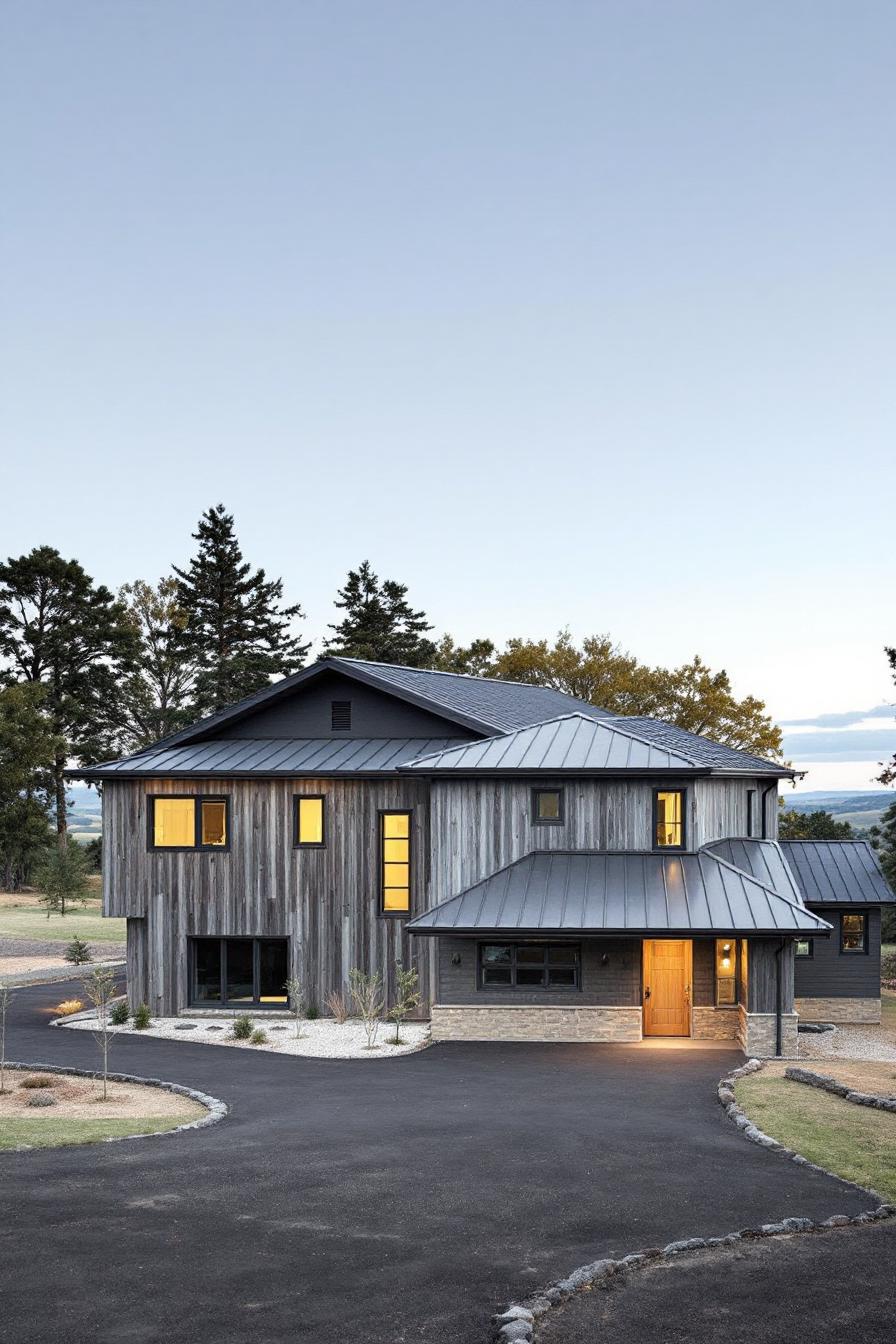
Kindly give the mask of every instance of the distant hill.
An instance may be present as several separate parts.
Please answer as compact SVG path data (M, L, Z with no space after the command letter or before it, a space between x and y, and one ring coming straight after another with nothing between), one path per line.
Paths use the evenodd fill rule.
M786 808L803 813L822 811L829 812L839 821L847 821L857 830L864 831L879 823L882 814L896 799L896 791L830 792L810 792L790 796L784 795L784 804Z
M101 835L101 818L102 802L96 791L81 784L71 784L68 789L69 805L68 817L69 831L74 838L85 841Z

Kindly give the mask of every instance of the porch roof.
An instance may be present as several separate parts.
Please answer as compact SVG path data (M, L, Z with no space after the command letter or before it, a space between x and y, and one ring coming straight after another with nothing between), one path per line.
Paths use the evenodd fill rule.
M653 935L742 934L827 935L831 926L801 905L790 889L778 891L705 848L695 853L580 851L535 851L499 870L409 922L408 931L420 935L499 933L504 934L649 934Z

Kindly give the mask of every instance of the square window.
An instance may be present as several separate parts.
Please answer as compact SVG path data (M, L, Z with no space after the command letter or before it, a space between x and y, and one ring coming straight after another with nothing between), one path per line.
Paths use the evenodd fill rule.
M813 940L811 939L800 939L795 941L795 956L801 958L811 958L813 955Z
M157 848L194 848L196 843L195 826L195 812L196 804L194 798L171 798L157 797L152 800L153 806L153 845Z
M532 790L532 824L547 825L562 825L564 818L564 802L563 791L559 789L539 789Z
M685 790L657 790L654 795L654 848L685 848Z

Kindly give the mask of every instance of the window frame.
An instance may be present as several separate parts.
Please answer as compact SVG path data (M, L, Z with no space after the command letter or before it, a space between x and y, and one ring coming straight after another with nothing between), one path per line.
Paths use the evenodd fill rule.
M293 794L293 849L312 850L326 849L328 842L327 794ZM300 840L300 805L301 801L321 801L321 840L312 842Z
M735 937L717 937L713 941L713 953L714 1007L721 1010L738 1008L741 998L740 969L740 940ZM729 943L731 947L732 974L728 976L719 976L719 943ZM722 1001L719 996L719 983L723 980L732 980L734 996L731 1001Z
M689 791L686 786L655 786L652 794L651 851L659 853L681 853L687 851L688 835L688 815ZM659 794L677 793L682 796L681 845L657 845L658 805Z
M582 942L567 942L557 939L522 941L491 938L477 942L476 961L476 992L505 994L574 994L583 992L582 975ZM535 985L518 985L515 980L518 968L517 953L519 948L544 948L543 969L549 972L548 951L553 948L568 949L574 960L570 963L575 974L575 984L565 986ZM485 947L505 946L511 949L511 984L485 984L483 980L483 952ZM562 968L569 969L569 965Z
M856 910L841 910L839 924L839 955L856 956L869 955L869 911L863 908ZM862 946L857 948L844 948L844 928L843 924L844 918L849 916L862 918Z
M794 956L796 960L810 960L814 959L814 940L811 936L807 938L800 938L794 939ZM808 949L804 954L799 951L799 945L802 943L806 944Z
M382 808L377 811L378 844L377 849L377 885L379 917L389 919L410 919L412 915L413 893L413 822L414 810L410 808ZM385 908L385 848L384 817L407 815L408 821L408 834L407 838L408 850L408 905L406 910L389 910Z
M147 806L147 852L164 853L222 853L229 852L231 845L231 796L223 794L146 794ZM192 801L194 805L194 845L169 846L155 844L155 806L157 798L163 801ZM201 843L202 826L202 804L208 802L225 804L225 843L221 845L207 845Z
M532 787L530 803L530 824L540 826L565 826L565 790L563 786L552 787L539 785ZM538 815L538 801L539 797L546 794L556 794L558 798L558 818L544 818Z
M238 1006L251 1013L278 1011L282 1012L291 1007L288 990L285 1003L262 1003L259 996L261 949L261 942L285 942L287 971L290 970L290 938L286 935L200 935L188 936L188 1007L196 1009L233 1011ZM252 942L253 970L253 998L251 1003L241 1000L230 1000L226 999L227 973L227 960L226 945L230 942L245 942ZM196 952L200 942L217 943L220 949L220 997L218 1001L200 1000L195 997L196 981Z

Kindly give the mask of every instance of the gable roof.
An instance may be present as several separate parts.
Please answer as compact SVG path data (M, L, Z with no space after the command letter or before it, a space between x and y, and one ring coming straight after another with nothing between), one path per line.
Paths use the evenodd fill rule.
M334 657L325 658L168 737L156 745L174 745L212 736L217 728L243 720L257 710L279 701L327 672L336 672L441 716L465 728L488 735L536 722L563 712L577 710L592 718L608 717L607 712L551 688L458 674Z
M126 758L97 765L84 772L94 779L147 777L266 778L308 776L334 777L348 775L355 777L394 770L396 765L418 753L454 745L458 739L366 738L254 738L215 739L150 748Z
M750 838L726 838L707 843L704 848L740 869L749 873L758 880L799 903L803 903L802 894L779 843L768 839Z
M586 933L729 934L828 934L831 926L796 902L705 849L695 853L666 855L654 852L564 851L533 851L408 922L410 933L425 935L495 933L507 936L533 933L576 934Z
M809 904L873 904L894 902L896 898L885 877L876 854L870 844L863 840L838 841L781 841L780 845L794 876L803 899Z
M606 716L595 720L577 711L480 741L461 744L418 759L400 767L426 773L491 774L514 773L653 773L664 771L680 774L733 773L789 775L788 769L673 728L666 734L646 731L646 725L656 725L658 721Z

